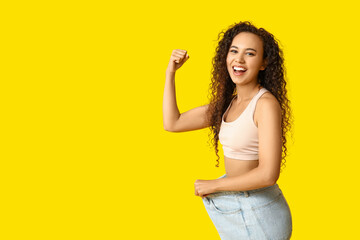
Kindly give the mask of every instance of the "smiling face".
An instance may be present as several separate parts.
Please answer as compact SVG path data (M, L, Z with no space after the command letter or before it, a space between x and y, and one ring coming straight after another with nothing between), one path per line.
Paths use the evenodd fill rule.
M265 69L265 62L263 59L263 43L260 37L252 33L248 32L241 32L234 37L229 49L227 56L226 62L228 71L231 78L234 83L239 84L243 83L244 84L254 81L256 82L259 71Z

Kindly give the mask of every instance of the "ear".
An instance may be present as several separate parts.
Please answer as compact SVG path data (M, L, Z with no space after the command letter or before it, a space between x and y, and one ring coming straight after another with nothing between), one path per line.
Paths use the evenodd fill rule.
M260 69L261 70L265 70L265 68L266 68L268 63L268 59L267 58L263 60L263 63Z

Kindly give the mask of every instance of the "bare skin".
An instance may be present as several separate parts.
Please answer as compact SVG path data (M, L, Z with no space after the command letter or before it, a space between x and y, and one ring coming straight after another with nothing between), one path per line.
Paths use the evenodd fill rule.
M259 140L261 139L259 147L259 156L262 155L261 162L259 160L241 160L228 158L224 156L224 160L227 177L221 179L205 180L197 179L194 184L195 186L195 195L203 197L213 192L220 191L234 191L258 188L274 184L279 175L279 169L281 157L281 142L279 141L281 133L280 124L280 119L281 115L280 108L276 99L271 93L267 92L260 97L256 105L254 115L254 123L259 129ZM230 122L235 120L245 109L254 95L260 90L260 86L257 80L258 73L266 68L267 63L263 56L262 40L259 37L251 33L243 32L234 37L226 59L227 68L232 80L236 85L236 89L237 95L227 113L224 117L224 121ZM194 108L182 113L180 113L176 103L175 88L175 73L189 58L187 51L180 49L175 49L172 53L166 73L163 102L163 123L165 131L174 132L180 132L191 131L209 127L209 123L206 120L206 112L208 108L208 104ZM239 66L244 67L248 70L240 76L233 73L233 66Z
M224 163L227 177L228 176L229 177L242 175L259 166L259 160L245 160L235 159L224 156ZM235 120L240 116L247 106L251 100L251 98L244 100L244 102L240 104L236 105L236 99L234 99L233 103L224 117L224 121L227 122L231 122ZM255 107L254 120L254 122L256 126L258 126L257 121L258 114ZM268 95L267 93L264 93L261 97ZM258 90L260 89L259 87Z
M265 69L265 64L262 58L263 52L261 40L256 36L250 33L241 33L233 39L227 58L227 67L233 82L236 83L237 95L228 111L224 117L224 121L231 122L238 118L245 109L253 97L261 88L260 84L257 83L257 76L259 71ZM246 160L232 159L225 156L224 157L226 173L228 177L242 175L257 167L259 164L259 160ZM236 65L246 66L248 70L246 75L238 77L233 74L232 66ZM257 127L257 112L255 107L254 120ZM248 48L255 49L253 50L247 49Z

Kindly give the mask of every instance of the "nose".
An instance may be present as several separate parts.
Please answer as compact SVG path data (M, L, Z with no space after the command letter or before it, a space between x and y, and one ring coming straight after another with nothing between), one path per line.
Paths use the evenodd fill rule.
M243 54L239 53L235 58L235 62L236 61L240 63L243 63L244 61L244 59Z

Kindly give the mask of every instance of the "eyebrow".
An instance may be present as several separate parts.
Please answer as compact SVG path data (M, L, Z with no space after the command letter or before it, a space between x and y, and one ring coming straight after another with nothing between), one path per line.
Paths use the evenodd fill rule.
M255 49L251 48L246 48L246 50L251 50L257 52ZM234 48L238 49L238 47L236 46L232 46L229 48Z

